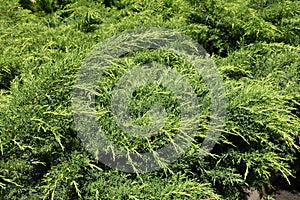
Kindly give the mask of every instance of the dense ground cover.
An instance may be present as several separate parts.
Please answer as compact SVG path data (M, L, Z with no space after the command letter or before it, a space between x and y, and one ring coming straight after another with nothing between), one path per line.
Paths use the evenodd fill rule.
M254 187L266 194L278 185L299 189L300 169L299 135L300 125L300 89L299 85L300 65L300 2L279 0L239 1L208 0L203 1L185 0L140 1L122 0L118 1L74 0L6 0L0 2L0 159L0 199L242 199L244 195L242 187ZM154 138L155 143L147 140L137 141L132 138L120 136L122 132L113 122L113 118L105 111L109 110L108 100L111 96L111 89L115 82L132 66L153 61L172 67L189 78L202 104L201 123L197 135L190 148L179 160L162 170L144 174L130 174L111 169L97 161L87 152L77 135L74 125L71 102L72 96L72 88L76 78L76 73L85 58L99 42L125 30L142 27L162 27L172 29L187 35L200 43L211 55L222 75L228 100L226 122L221 138L209 156L199 157L200 145L203 140L209 119L209 97L205 84L200 76L196 76L189 64L174 53L151 50L132 53L121 58L105 72L108 76L103 76L99 81L98 92L103 95L97 97L97 108L99 112L99 120L113 141L119 145L130 150L150 151L166 143L169 139L160 135ZM142 116L152 103L158 101L165 105L170 116L175 116L177 107L176 100L166 89L153 85L139 90L132 102L132 110L140 124L146 121ZM177 120L176 116L171 118L164 129L168 136L172 136L173 123Z

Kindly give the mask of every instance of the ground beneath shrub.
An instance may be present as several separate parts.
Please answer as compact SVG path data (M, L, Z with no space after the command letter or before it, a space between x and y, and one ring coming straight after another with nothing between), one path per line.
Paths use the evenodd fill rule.
M275 190L271 192L271 195L274 199L279 200L300 200L300 173L299 171L294 179L291 179L291 183L290 185L286 183L284 179L279 179L271 184L274 186Z
M273 189L268 191L267 194L276 200L300 200L300 175L298 171L296 178L295 178L291 180L291 184L287 184L287 183L284 178L275 177L272 182L273 188L272 186ZM260 197L261 195L259 191L253 188L254 189L245 189L243 190L247 193L246 200L262 200ZM262 198L265 200L268 198Z
M292 192L284 190L280 190L271 195L274 199L279 200L300 200L300 193L296 192Z
M300 193L295 191L279 190L274 192L270 195L273 199L278 200L300 200ZM248 195L246 199L247 200L265 200L266 198L261 199L260 196L259 192L256 190L252 190Z

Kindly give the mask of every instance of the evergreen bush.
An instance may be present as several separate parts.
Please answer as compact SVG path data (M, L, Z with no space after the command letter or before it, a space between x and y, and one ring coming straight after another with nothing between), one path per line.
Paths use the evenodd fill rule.
M216 0L212 1L172 0L153 1L109 0L100 1L78 0L38 0L34 1L18 0L0 2L0 144L0 199L240 199L244 197L243 187L254 187L264 192L273 187L272 177L281 177L285 184L298 184L300 171L299 146L300 116L300 94L299 79L300 75L299 42L299 1L262 1ZM205 157L198 156L202 153L201 145L206 133L209 120L210 100L208 90L201 76L196 74L189 63L174 53L158 50L147 50L126 55L109 67L99 81L97 89L99 94L96 99L99 121L112 141L125 149L137 151L151 151L162 146L171 140L178 121L178 104L172 93L165 88L151 85L140 88L131 102L131 109L137 123L147 124L149 118L143 115L155 101L164 105L169 116L165 129L166 135L157 135L147 140L134 140L131 136L126 138L109 113L111 93L114 84L133 66L151 62L167 65L187 77L195 90L201 106L200 124L196 136L187 152L173 164L158 171L142 174L130 174L111 169L99 162L86 150L78 136L74 124L72 109L72 93L77 71L84 60L98 43L122 31L141 27L163 27L176 30L197 40L211 55L222 75L226 89L227 101L227 113L225 126L220 139L213 150Z

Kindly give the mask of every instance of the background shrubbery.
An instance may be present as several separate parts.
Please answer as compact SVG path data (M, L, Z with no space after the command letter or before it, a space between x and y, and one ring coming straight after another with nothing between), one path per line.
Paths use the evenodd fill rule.
M300 88L299 84L300 62L299 53L300 18L299 1L237 1L209 0L205 1L183 0L142 1L120 0L106 0L102 1L74 0L63 1L59 0L9 0L0 2L0 176L0 199L210 199L240 199L244 196L242 186L255 187L266 192L276 185L275 179L284 185L290 184L299 189L300 169L299 151L300 109ZM108 168L95 160L86 151L80 141L74 128L71 105L71 95L76 73L85 58L98 43L122 31L142 27L164 27L179 31L198 41L211 55L223 77L226 88L228 101L225 129L220 140L210 155L204 158L198 156L209 116L208 109L204 110L201 117L203 122L189 151L167 169L145 174L127 174ZM204 104L209 97L205 85L200 77L195 77L192 71L188 71L189 65L173 53L154 51L137 52L120 59L117 66L111 66L110 73L115 74L115 79L102 78L98 88L104 95L96 101L99 109L106 109L105 98L109 98L109 86L121 76L119 69L127 69L131 66L152 61L167 65L179 71L186 71ZM147 100L140 97L134 105L138 111ZM113 125L108 133L114 134L121 130ZM172 101L168 98L158 95L161 101ZM113 118L101 116L111 122ZM147 90L140 90L140 95ZM160 88L149 88L153 91Z

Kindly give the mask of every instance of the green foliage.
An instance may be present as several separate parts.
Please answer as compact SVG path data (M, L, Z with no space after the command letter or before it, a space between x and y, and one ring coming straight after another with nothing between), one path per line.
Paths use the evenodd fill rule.
M242 45L249 44L260 41L263 42L286 42L284 43L297 46L299 43L299 1L268 1L259 3L256 1L225 1L221 0L209 1L196 1L190 0L191 4L195 7L188 18L191 26L190 33L195 36L199 43L203 45L207 51L223 55L227 55L229 51L236 50Z
M300 75L299 44L299 1L251 1L226 0L203 1L166 0L156 1L107 0L101 1L75 0L26 0L0 1L0 193L1 199L243 199L242 186L256 187L262 190L265 185L271 184L270 179L274 174L285 179L287 183L299 178L300 169L299 162L300 98L299 79ZM227 114L225 127L220 140L210 154L205 157L199 157L203 152L200 145L205 137L209 120L210 100L208 90L200 75L196 73L189 64L174 53L156 50L134 52L119 59L105 71L99 82L98 88L97 105L99 121L112 141L124 149L135 151L152 151L168 143L177 132L179 107L175 97L168 89L155 85L148 85L137 90L129 108L138 124L149 124L149 116L145 114L154 102L159 102L165 107L169 118L163 130L165 134L158 134L148 139L139 140L122 133L110 114L110 99L114 84L129 70L134 66L150 62L160 63L174 69L186 77L194 88L200 103L201 112L199 128L190 149L176 162L160 171L143 174L128 174L110 169L97 161L85 150L74 128L71 103L73 86L77 71L88 54L99 42L125 30L139 27L165 27L182 32L197 40L210 53L223 77L227 95Z
M93 172L90 180L90 184L86 185L85 187L89 192L86 194L85 199L194 199L198 198L205 199L211 197L215 199L220 199L220 196L215 194L211 187L209 183L200 183L196 180L191 179L181 174L177 174L171 175L167 177L162 177L158 175L143 175L139 178L137 178L132 175L126 174L122 174L112 171L108 172ZM109 184L109 187L106 185ZM107 181L109 178L109 182Z
M48 13L52 13L60 9L62 9L68 4L76 2L75 0L19 0L19 4L23 7L22 8L30 10L35 13L39 12Z

